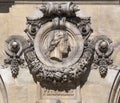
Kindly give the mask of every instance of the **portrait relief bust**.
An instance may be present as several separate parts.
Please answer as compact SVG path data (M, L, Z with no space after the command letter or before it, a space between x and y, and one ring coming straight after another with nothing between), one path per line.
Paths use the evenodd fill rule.
M62 62L63 57L64 58L67 58L69 54L70 50L70 45L67 33L64 31L56 31L55 33L54 31L53 37L48 48L48 55L51 60L56 60L54 61Z

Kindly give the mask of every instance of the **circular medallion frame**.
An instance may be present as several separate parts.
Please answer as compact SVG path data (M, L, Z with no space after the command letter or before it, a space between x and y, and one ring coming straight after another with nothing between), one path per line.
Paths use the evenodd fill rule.
M76 26L71 23L66 21L65 23L65 27L62 29L56 29L54 28L54 24L51 22L49 22L43 25L40 29L36 35L34 42L34 46L36 54L40 61L47 66L52 67L58 68L62 68L70 66L74 64L78 61L82 54L84 45L84 41L79 30ZM56 62L50 59L48 55L47 57L47 53L48 49L46 49L50 46L48 46L53 37L53 32L57 32L55 31L60 31L67 32L67 34L66 34L68 37L70 44L70 48L71 50L68 57L66 58L61 62ZM50 33L51 31L52 33Z

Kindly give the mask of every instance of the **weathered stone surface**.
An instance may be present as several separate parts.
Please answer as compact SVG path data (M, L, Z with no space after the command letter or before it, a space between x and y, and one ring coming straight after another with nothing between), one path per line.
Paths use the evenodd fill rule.
M118 5L80 5L80 9L82 9L76 14L84 17L89 16L91 16L92 27L94 30L93 35L92 33L91 38L98 35L105 35L112 39L113 43L114 43L115 47L114 53L112 54L113 60L115 65L120 65L120 52L119 54L120 46L120 22L119 24L120 18L120 6ZM5 83L7 89L8 95L9 103L35 103L38 99L36 98L39 98L37 92L38 87L34 82L32 77L29 72L30 71L26 68L22 68L20 69L18 78L14 79L12 78L10 68L5 68L7 69L0 69L0 73ZM19 4L12 6L9 13L0 13L0 22L1 26L0 33L0 48L2 48L0 52L0 63L3 64L3 61L5 57L4 48L4 42L8 36L15 34L16 35L20 34L21 35L26 37L24 38L27 38L26 34L22 31L26 28L26 24L25 24L27 16L34 12L34 8L40 5L26 5L28 4L22 5L17 5ZM81 88L81 94L83 103L107 103L109 96L110 90L114 80L119 68L116 68L116 70L112 69L109 70L107 75L104 79L100 77L98 69L97 71L93 69L90 73L86 83ZM57 100L46 100L46 103L56 103ZM60 101L63 103L71 102L72 101L62 100L64 101ZM72 103L76 103L73 100ZM1 99L1 94L0 97Z

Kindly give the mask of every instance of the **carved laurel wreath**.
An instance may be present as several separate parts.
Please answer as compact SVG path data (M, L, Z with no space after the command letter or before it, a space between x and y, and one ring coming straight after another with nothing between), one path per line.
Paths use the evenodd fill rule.
M79 61L73 65L66 68L56 69L58 68L52 68L46 65L45 65L41 62L40 61L37 57L33 47L30 48L25 51L25 58L28 64L30 71L33 76L35 80L43 82L44 81L48 82L55 84L71 83L76 82L74 81L78 79L82 76L80 75L85 72L87 68L87 65L89 65L90 61L91 58L93 53L93 49L91 47L86 49L84 49L84 53Z

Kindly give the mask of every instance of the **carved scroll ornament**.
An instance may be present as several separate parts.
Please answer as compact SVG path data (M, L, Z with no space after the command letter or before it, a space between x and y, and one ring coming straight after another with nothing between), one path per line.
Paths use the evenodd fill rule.
M86 71L91 69L91 65L94 64L94 67L98 68L100 72L101 77L105 77L107 73L108 67L112 63L112 59L110 57L113 51L112 41L108 38L106 36L102 36L96 37L93 39L89 39L90 35L93 31L90 25L90 17L83 18L81 17L76 16L76 12L80 10L79 9L78 6L72 3L63 4L49 3L49 4L41 6L42 7L38 8L43 14L42 18L36 16L36 18L27 17L27 27L25 31L29 38L30 39L25 41L26 46L25 46L21 44L24 39L21 40L16 38L15 41L14 38L13 38L9 40L11 42L7 42L7 48L12 47L13 49L11 49L7 50L6 52L7 53L10 58L10 63L13 68L13 64L17 64L17 66L22 63L20 57L23 51L25 60L27 62L30 72L33 76L35 82L39 81L41 85L47 87L54 87L59 88L69 85L76 84L80 81L81 77L81 76L85 75ZM16 74L12 72L13 76L18 74L17 72ZM14 44L15 46L18 49L14 49L14 48ZM13 61L14 60L17 62L12 63ZM21 42L17 42L16 40L20 41ZM10 55L12 52L12 56ZM12 39L13 41L11 44ZM7 52L8 51L11 53Z

